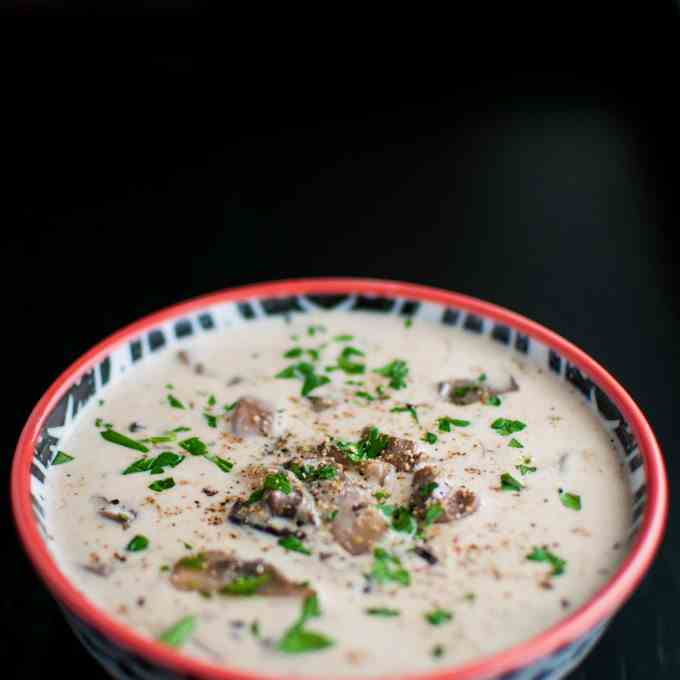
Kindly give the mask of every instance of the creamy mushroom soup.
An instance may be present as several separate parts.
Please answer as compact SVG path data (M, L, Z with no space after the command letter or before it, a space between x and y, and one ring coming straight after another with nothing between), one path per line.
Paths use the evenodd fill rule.
M364 675L415 672L468 661L526 640L576 610L602 586L622 559L630 520L629 489L614 442L585 403L564 383L492 340L424 321L365 313L329 312L264 320L196 338L145 360L102 392L103 401L87 407L61 443L49 476L49 521L61 568L85 595L120 622L202 660L272 674Z

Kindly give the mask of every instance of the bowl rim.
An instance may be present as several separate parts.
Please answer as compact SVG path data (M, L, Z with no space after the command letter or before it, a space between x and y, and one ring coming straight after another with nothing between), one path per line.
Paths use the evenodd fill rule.
M53 382L33 409L21 433L14 456L11 474L11 501L15 523L23 546L33 566L58 602L124 649L176 672L213 680L270 680L283 677L200 661L144 636L114 619L87 598L62 574L39 532L30 504L30 467L41 426L54 405L71 384L121 342L175 317L217 304L240 300L314 294L360 294L405 298L453 307L506 324L554 349L585 372L614 402L636 437L643 460L647 487L647 501L638 534L628 554L614 574L596 594L569 615L541 633L508 649L462 664L400 675L398 680L475 680L517 669L553 652L582 636L616 611L633 592L649 567L662 541L668 513L668 486L662 453L650 426L640 409L621 385L597 362L573 344L547 328L515 312L470 296L424 285L377 279L335 277L291 279L246 285L203 295L163 308L122 328L97 344L74 362Z

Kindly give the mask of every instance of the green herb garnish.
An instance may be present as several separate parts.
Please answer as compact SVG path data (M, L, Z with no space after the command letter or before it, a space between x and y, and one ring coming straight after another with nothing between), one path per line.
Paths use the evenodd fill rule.
M302 607L302 611L298 619L291 627L287 629L282 638L277 644L276 647L279 651L292 654L301 653L305 653L324 649L334 644L332 640L322 634L312 631L306 630L305 625L309 619L320 617L321 613L316 594L307 597L304 602Z
M305 362L296 363L279 372L275 377L283 379L299 379L303 381L303 385L301 391L301 396L307 396L310 392L319 387L330 382L330 379L326 376L320 376L316 374L312 364Z
M389 436L379 432L378 428L374 426L369 429L367 434L357 444L340 440L334 440L334 443L349 460L353 462L358 462L364 460L377 458L389 444Z
M581 511L581 499L579 495L574 494L567 492L565 492L560 489L558 493L559 493L559 497L563 505L567 508L577 511Z
M416 407L410 404L407 404L403 406L396 406L389 410L392 413L400 413L407 412L410 414L417 424L419 424L419 421L417 413Z
M525 474L536 472L537 468L530 465L531 459L526 457L522 463L514 467L520 472L522 476L527 475Z
M297 358L301 356L303 352L302 348L298 347L294 347L283 354L284 359L285 358Z
M501 405L501 400L499 396L497 395L491 394L485 398L483 403L486 405L498 407Z
M174 428L172 431L172 432L177 433L182 432L189 431L192 429L191 428L184 426L179 426L181 427Z
M198 437L192 437L187 439L180 442L179 444L182 448L190 453L190 454L195 456L204 455L208 453L208 449L206 444Z
M342 351L337 360L337 367L341 370L348 374L362 374L365 370L365 364L355 362L351 360L351 356L358 356L362 357L365 356L364 352L348 345Z
M380 491L376 491L373 495L379 502L386 499L386 498L390 497L390 493L379 490Z
M249 505L257 502L262 499L267 491L280 491L287 495L291 493L292 489L290 481L284 473L277 473L267 475L261 488L252 493L246 502Z
M514 491L519 492L523 488L519 481L518 481L508 473L503 473L500 478L501 480L501 490L506 491Z
M52 466L57 465L68 463L75 459L74 457L62 451L58 451L51 463Z
M225 412L229 412L233 410L236 406L238 402L238 401L239 400L235 401L230 404L224 406L224 410Z
M130 541L127 545L126 548L127 551L136 552L143 550L147 548L149 544L149 539L142 535L135 535Z
M551 552L546 547L540 548L535 546L532 551L526 558L531 561L542 562L548 563L552 568L551 576L556 576L563 574L564 573L567 562Z
M255 576L246 576L238 577L225 585L219 590L220 594L235 596L253 596L265 585L272 579L270 572L265 572Z
M365 391L358 391L354 393L354 396L362 398L369 402L374 401L375 397L369 393Z
M174 408L181 409L185 409L185 407L183 403L171 394L168 394L167 397L169 404Z
M513 433L525 430L526 424L518 420L511 420L504 418L498 418L492 422L491 427L493 429L499 434L503 436L507 436Z
M322 333L320 332L325 332L326 328L322 325L311 325L307 327L307 332L309 336L315 336L317 332Z
M278 544L287 550L292 551L298 552L307 555L311 555L311 552L300 540L293 536L286 536L279 539Z
M149 449L141 443L130 438L111 429L108 429L100 432L100 434L104 439L112 443L139 451L143 453L148 453Z
M407 318L406 320L405 318L404 324L405 328L409 328L412 326L413 322L411 318Z
M286 464L286 468L292 471L298 479L304 482L333 479L336 475L336 468L328 464L327 466L320 465L316 467L306 464L300 464L292 462Z
M373 616L386 617L395 617L400 615L400 611L396 609L392 609L385 607L376 607L372 608L365 609L366 614Z
M432 611L425 614L425 618L430 624L435 625L440 625L445 622L449 621L453 619L453 613L449 611L442 609L436 609Z
M409 373L409 369L407 363L400 359L396 359L382 367L374 370L374 372L390 379L389 386L395 389L401 389L406 387L406 378Z
M185 616L172 626L164 631L158 638L160 642L173 647L179 647L186 642L193 632L196 626L196 620L194 616Z
M513 438L509 442L508 446L514 448L524 448L524 446L517 439Z
M426 527L430 526L443 514L444 510L442 506L438 503L434 503L427 508L423 522Z
M422 437L422 441L426 442L427 443L432 444L436 443L438 438L437 437L434 433L430 432L426 432Z
M173 488L175 485L174 478L170 477L163 480L159 480L149 485L148 488L154 491L159 492Z
M218 427L217 426L217 417L213 415L206 413L203 414L203 415L209 427L214 428Z
M230 473L233 468L234 463L231 460L225 459L213 454L206 457L209 461L213 463L221 470L226 473Z
M470 425L470 421L452 418L444 416L437 419L437 423L439 431L446 432L451 432L452 426L461 427L466 427Z
M416 523L409 509L403 506L399 506L392 511L392 527L394 530L410 534L414 532L416 528Z
M355 336L349 335L336 335L338 336L334 336L333 340L335 341L342 342L348 342L353 340Z
M374 559L372 569L369 576L377 582L382 584L389 581L393 581L405 586L410 586L410 575L408 571L402 567L400 559L396 556L388 553L382 548L376 548L373 553Z
M429 482L422 485L418 490L418 494L421 498L425 499L429 497L432 493L439 485L435 482Z

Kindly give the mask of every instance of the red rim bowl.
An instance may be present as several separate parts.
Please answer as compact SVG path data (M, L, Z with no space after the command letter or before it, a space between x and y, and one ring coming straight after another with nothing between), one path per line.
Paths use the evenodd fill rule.
M62 574L39 533L30 502L30 468L38 435L46 417L67 388L120 343L171 318L220 303L247 299L312 294L337 294L358 293L433 302L463 310L506 324L552 348L580 369L609 396L626 420L638 443L643 460L647 490L647 502L639 531L627 556L609 581L587 602L564 619L537 636L501 652L467 663L430 672L404 675L401 680L472 680L500 674L525 666L583 635L618 609L633 592L649 567L662 540L667 517L668 491L664 464L660 448L646 418L621 385L599 364L571 343L539 324L503 308L465 295L419 285L379 280L344 278L320 278L279 281L234 288L203 296L163 309L127 326L96 345L61 374L35 406L22 432L14 456L11 479L12 508L19 535L30 560L56 599L113 642L161 666L195 677L226 680L271 680L272 676L202 662L137 633L116 621L81 594Z

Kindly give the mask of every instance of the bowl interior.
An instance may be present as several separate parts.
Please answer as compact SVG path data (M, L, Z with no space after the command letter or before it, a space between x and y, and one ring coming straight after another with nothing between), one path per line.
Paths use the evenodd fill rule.
M392 314L459 328L470 334L489 338L526 361L532 361L575 388L615 439L626 470L632 499L628 557L604 589L611 589L609 600L584 615L588 605L571 615L572 629L550 639L553 647L576 637L598 623L625 599L642 575L660 541L665 515L665 481L660 455L646 421L620 386L598 365L572 345L538 325L503 309L467 297L406 284L338 280L333 283L293 282L250 287L209 296L170 308L134 324L100 344L64 373L37 406L23 434L16 457L13 484L15 511L20 534L34 563L55 594L68 608L95 625L107 617L80 598L59 574L57 565L49 556L53 550L50 527L46 526L45 501L45 481L61 442L88 403L103 398L108 387L158 353L176 351L194 336L214 333L274 316L285 319L322 310L364 311L382 315ZM514 663L551 649L528 641L524 657L515 656ZM156 656L161 653L153 642L143 641ZM126 643L143 644L132 632ZM654 490L650 508L650 482ZM162 651L169 658L178 654ZM114 631L117 624L105 622Z

